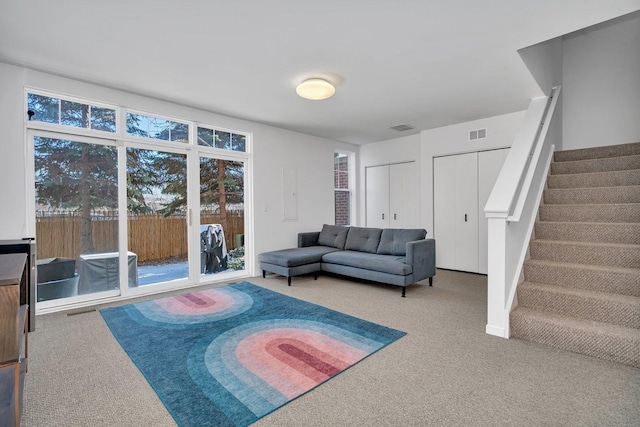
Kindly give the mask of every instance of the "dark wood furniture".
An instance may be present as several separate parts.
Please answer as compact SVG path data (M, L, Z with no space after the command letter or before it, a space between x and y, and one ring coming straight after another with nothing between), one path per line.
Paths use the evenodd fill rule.
M30 307L28 321L28 331L32 333L35 329L36 281L36 276L37 272L36 267L36 243L34 238L22 238L24 239L0 240L0 254L23 253L27 255L26 266L26 281L25 286L21 288L20 297L20 304L26 304Z
M21 288L23 292L27 284L27 255L23 253L0 254L0 426L16 427L20 425L24 379L27 367L28 347L28 305L20 303Z

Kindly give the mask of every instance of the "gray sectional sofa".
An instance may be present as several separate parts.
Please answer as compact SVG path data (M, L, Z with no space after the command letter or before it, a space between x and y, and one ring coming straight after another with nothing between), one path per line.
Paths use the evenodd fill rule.
M292 276L313 273L315 278L322 271L394 285L402 287L402 297L405 296L406 286L428 278L430 286L436 271L435 264L435 239L426 239L426 229L388 229L334 226L325 224L320 232L307 232L298 234L298 247L259 254L260 267L263 271L263 277L269 272L286 276L290 285Z

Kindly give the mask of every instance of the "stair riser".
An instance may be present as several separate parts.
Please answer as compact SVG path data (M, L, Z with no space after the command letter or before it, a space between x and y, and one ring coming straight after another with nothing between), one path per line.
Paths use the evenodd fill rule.
M635 367L640 369L640 335L635 339L599 334L595 332L581 330L545 322L512 313L510 320L511 337L523 339L554 347Z
M630 204L590 205L541 205L539 211L539 221L574 222L622 223L640 223L640 204Z
M531 242L530 249L532 259L584 264L622 267L627 268L640 268L640 247L636 246L619 247L595 246L581 245L568 243L562 244L536 240Z
M586 188L564 189L545 189L543 199L545 204L599 204L612 203L616 204L627 203L640 203L640 186L623 186L621 187L606 187Z
M606 146L583 149L560 151L554 153L554 158L556 162L585 160L592 159L616 157L636 155L640 154L640 142L625 144L611 146Z
M640 224L632 223L597 223L589 222L585 223L561 222L537 222L535 226L535 233L536 239L547 240L558 240L588 242L605 243L636 244L640 244Z
M635 169L631 170L585 174L553 175L549 176L547 182L548 188L575 188L598 187L630 186L635 185L640 185L640 170Z
M635 169L640 169L640 155L636 155L634 156L616 157L610 158L587 160L564 162L553 162L551 165L551 174L555 175L564 174L589 173L612 171Z
M571 288L607 292L631 296L640 297L640 272L603 271L581 268L577 266L563 265L562 266L549 264L540 265L530 262L526 262L524 268L524 276L527 281L538 283L544 283Z
M580 319L596 321L632 328L640 328L640 302L636 300L624 302L620 301L612 301L605 299L599 299L589 296L570 294L570 295L552 291L547 291L538 287L528 287L520 284L517 291L519 305L542 311L549 312Z

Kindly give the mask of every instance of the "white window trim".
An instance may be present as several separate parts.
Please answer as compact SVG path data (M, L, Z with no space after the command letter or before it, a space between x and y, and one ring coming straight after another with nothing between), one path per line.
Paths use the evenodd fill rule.
M82 297L68 299L63 305L37 303L36 310L37 314L83 307L114 301L119 301L142 295L149 295L176 289L187 289L191 287L252 276L254 272L254 249L250 239L253 234L253 165L252 153L253 133L163 115L68 95L28 87L24 87L24 103L25 145L27 149L26 163L27 203L27 230L30 235L35 235L35 198L34 155L31 143L34 135L58 138L71 137L80 142L96 143L104 145L114 145L118 147L118 164L125 161L126 148L148 149L176 153L188 153L190 161L187 166L187 179L199 179L193 171L193 165L199 161L199 157L209 157L224 160L243 162L245 168L244 181L244 216L245 236L249 237L245 242L245 270L227 273L221 278L202 278L195 272L199 270L199 265L194 256L189 258L189 277L148 287L129 288L126 278L127 268L121 268L121 294L115 297L114 292L105 292L102 298L90 299ZM28 119L26 112L28 108L28 97L29 93L72 102L116 110L116 132L111 132L37 121ZM134 136L126 134L126 119L128 112L189 125L188 143ZM197 127L221 131L245 136L245 151L237 151L197 145ZM188 190L187 209L193 212L199 212L199 200L198 185L193 185ZM192 214L192 228L188 233L188 243L191 255L199 243L195 237L195 230L199 230L199 215ZM125 227L119 227L120 248L127 247L126 210L121 210L120 216L124 218ZM123 267L127 265L126 250L120 252L120 262ZM126 189L119 193L119 202L126 201ZM126 175L120 174L119 187L126 184Z
M355 195L356 181L356 168L355 153L350 151L335 149L334 153L346 155L348 160L347 162L348 166L348 189L340 189L336 188L334 183L334 191L349 191L349 224L352 226L356 224L356 199ZM335 179L335 158L334 160L334 181ZM335 201L334 203L334 219L335 217Z

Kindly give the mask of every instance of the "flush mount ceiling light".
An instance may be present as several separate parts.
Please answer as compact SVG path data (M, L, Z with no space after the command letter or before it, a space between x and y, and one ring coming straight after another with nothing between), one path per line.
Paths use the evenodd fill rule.
M326 80L317 78L312 78L304 81L297 86L296 93L301 97L312 100L323 100L329 98L335 94L335 87Z

